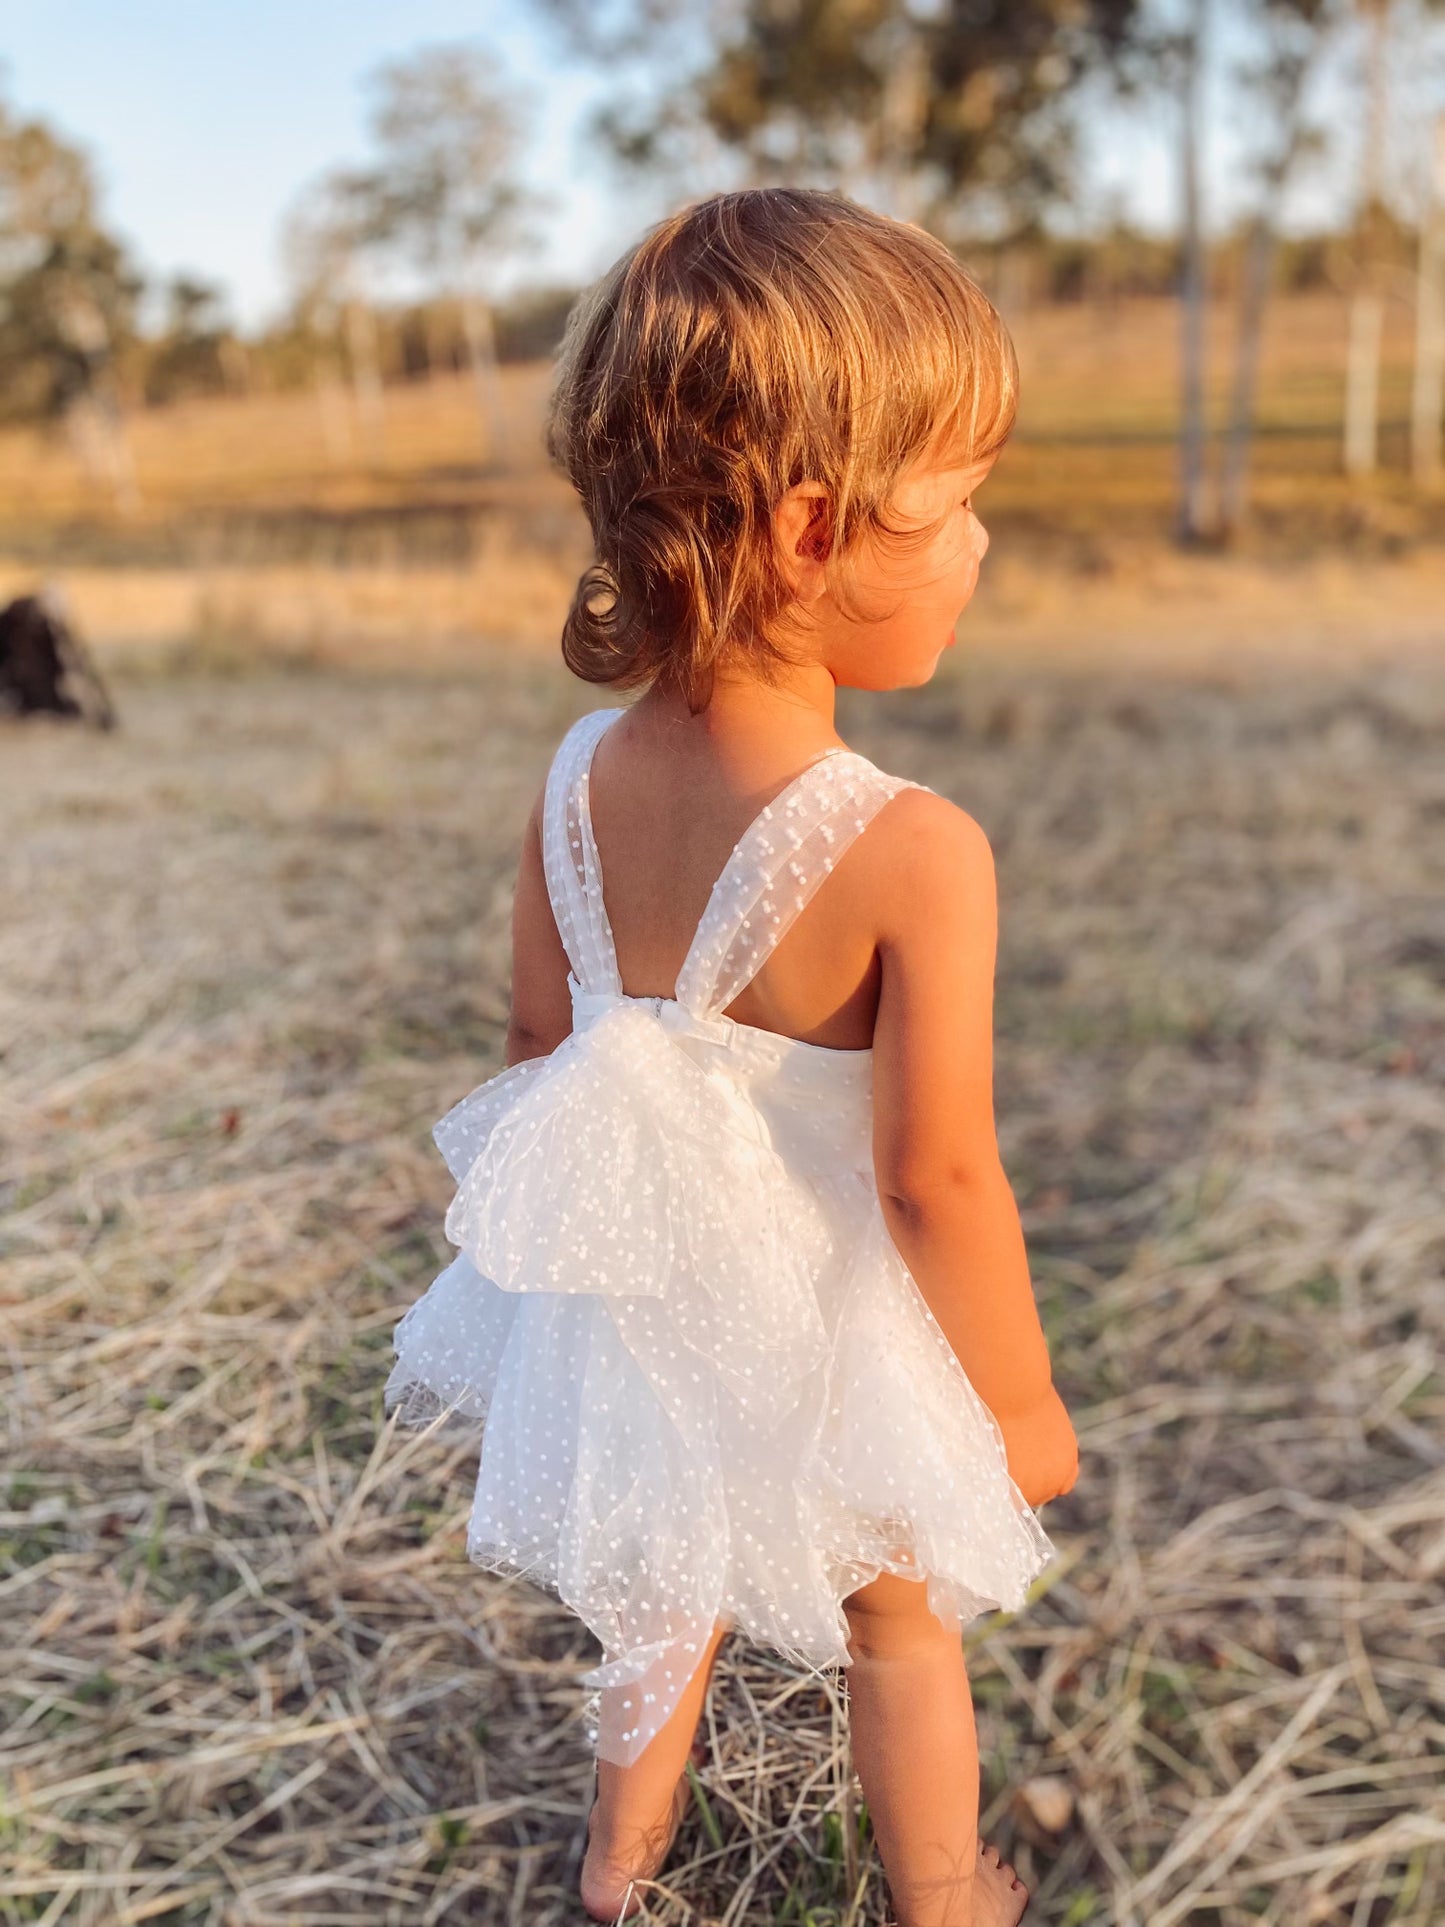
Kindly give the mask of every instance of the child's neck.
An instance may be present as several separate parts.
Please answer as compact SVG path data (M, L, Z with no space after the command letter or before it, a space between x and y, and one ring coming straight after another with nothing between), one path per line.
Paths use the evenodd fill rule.
M776 751L782 761L794 752L801 761L838 743L835 715L836 686L830 673L819 664L800 664L783 669L775 683L737 672L716 677L707 706L693 715L681 693L655 685L638 700L635 709L679 746L707 742L726 758L728 750Z

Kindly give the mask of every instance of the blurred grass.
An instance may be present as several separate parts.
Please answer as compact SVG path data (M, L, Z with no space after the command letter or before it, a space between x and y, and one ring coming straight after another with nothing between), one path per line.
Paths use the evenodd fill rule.
M471 670L376 660L366 674L252 657L241 674L118 672L122 729L104 738L39 724L0 739L0 1250L7 1312L6 1471L0 1486L0 1919L16 1922L571 1922L588 1786L578 1674L596 1645L548 1596L470 1569L461 1550L476 1440L384 1436L379 1408L393 1322L443 1264L447 1180L428 1127L501 1059L510 878L524 812L565 721L600 698L524 653L478 647ZM989 831L1001 873L996 1107L1059 1375L1084 1446L1080 1487L1044 1515L1061 1555L1029 1609L969 1629L984 1765L984 1829L1021 1868L1040 1925L1429 1927L1445 1914L1445 1807L1439 1770L1444 1386L1440 1377L1445 969L1441 845L1445 674L1426 658L1281 667L1263 640L1210 674L1033 665L980 647L952 656L928 690L843 703L843 731L875 760L957 797ZM809 1680L737 1638L725 1645L709 1711L710 1756L651 1919L750 1927L780 1919L881 1927L886 1897L847 1755L844 1680ZM1042 1831L1023 1793L1042 1774L1067 1783L1073 1812L1061 1832Z

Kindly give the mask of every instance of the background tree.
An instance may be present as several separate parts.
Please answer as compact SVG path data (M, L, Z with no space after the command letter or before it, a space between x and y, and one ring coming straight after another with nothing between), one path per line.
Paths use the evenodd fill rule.
M333 343L345 342L344 360L349 369L356 416L366 448L377 458L384 454L385 414L375 316L371 303L372 191L370 175L339 167L305 189L285 221L283 247L293 291L293 317L300 331L317 344L311 361L324 437L333 461L350 453L351 438L341 405Z
M22 118L0 100L0 407L13 415L62 419L90 469L106 478L121 506L135 505L136 489L120 404L121 366L136 342L136 312L144 284L119 242L100 226L94 177L87 158L41 120Z
M376 153L374 164L353 178L364 246L417 271L433 294L457 302L488 448L495 444L500 429L493 310L496 267L530 239L526 221L541 202L521 186L513 171L523 140L524 116L514 90L506 88L495 56L477 45L436 45L378 69L370 81L375 96L369 125Z
M1026 231L1046 207L1070 199L1077 176L1075 101L1080 83L1120 59L1140 12L1137 0L1013 0L1009 5L952 0L925 7L899 0L735 0L729 5L664 6L661 0L623 0L599 10L579 0L546 0L577 48L619 73L632 66L640 83L599 116L598 131L620 159L683 180L700 180L698 161L729 155L739 180L843 183L852 193L920 219L947 239L974 241Z
M1219 532L1226 541L1236 533L1246 513L1249 466L1254 432L1260 342L1273 274L1282 201L1302 159L1318 151L1323 137L1305 116L1308 87L1329 42L1335 11L1329 0L1264 0L1259 11L1266 41L1261 59L1241 66L1235 77L1256 125L1265 130L1265 145L1253 160L1259 195L1248 224L1239 287L1235 355L1219 493Z
M238 341L226 310L223 291L219 287L194 276L182 274L171 278L166 290L166 315L158 338L153 341L145 372L144 391L147 402L162 403L190 394L213 392L228 387L228 366L237 367Z
M662 8L659 0L618 0L600 13L576 0L548 0L576 44L595 58L650 66L648 81L599 121L599 130L624 163L681 174L701 124L745 180L840 181L855 193L916 217L958 247L1038 239L1049 214L1076 200L1079 179L1078 130L1086 82L1097 82L1092 98L1176 99L1180 107L1181 414L1179 536L1191 543L1209 534L1204 328L1209 287L1202 181L1206 135L1201 102L1208 6L1195 0L1163 17L1140 0L997 5L951 0L924 9L898 0L737 0L725 7ZM1243 497L1260 334L1280 197L1307 140L1300 108L1325 0L1264 0L1274 40L1255 84L1269 95L1276 136L1263 164L1264 189L1243 286L1232 434L1224 484L1227 518L1236 519Z
M1355 0L1365 31L1365 95L1364 135L1360 151L1360 190L1355 231L1354 283L1350 301L1343 463L1350 474L1370 474L1377 465L1379 368L1385 300L1384 265L1386 213L1384 191L1389 36L1392 0Z
M1208 0L1190 0L1187 25L1168 50L1174 54L1179 76L1180 118L1181 310L1181 389L1180 490L1176 528L1181 541L1188 544L1201 540L1207 533L1205 383L1206 373L1207 255L1202 197L1202 88L1209 15Z
M1411 468L1415 481L1424 488L1435 485L1442 468L1442 412L1445 408L1445 113L1440 113L1430 131L1428 170L1421 213L1417 262L1416 325L1411 414Z

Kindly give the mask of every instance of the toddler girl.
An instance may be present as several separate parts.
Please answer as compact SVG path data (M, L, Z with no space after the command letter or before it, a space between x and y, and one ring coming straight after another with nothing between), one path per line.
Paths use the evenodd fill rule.
M1014 424L1017 367L1003 321L941 243L831 193L766 188L713 197L660 223L576 307L560 354L548 446L581 495L597 546L563 631L573 672L641 696L585 715L563 738L527 826L516 887L508 1068L458 1104L435 1133L459 1186L445 1226L461 1254L401 1320L385 1402L413 1422L447 1409L486 1419L467 1551L479 1565L552 1587L602 1644L589 1707L598 1767L581 1896L593 1918L620 1918L669 1852L686 1796L685 1770L720 1642L734 1626L807 1668L846 1667L852 1750L901 1927L1016 1922L1028 1896L977 1833L979 1766L960 1629L980 1612L1018 1608L1053 1549L1031 1509L1072 1487L1078 1448L1052 1378L992 1113L993 859L979 824L933 790L877 769L837 736L834 692L926 684L973 592L987 539L972 502Z

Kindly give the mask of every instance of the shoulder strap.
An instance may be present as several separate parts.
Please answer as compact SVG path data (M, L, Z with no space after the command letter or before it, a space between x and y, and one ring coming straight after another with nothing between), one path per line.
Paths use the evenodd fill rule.
M711 1015L726 1009L755 976L849 845L892 797L907 787L926 787L883 772L856 752L839 750L812 764L759 814L739 842L717 881L677 983L677 998L695 1013Z
M544 868L553 914L575 978L582 989L593 992L621 990L614 944L604 905L601 871L586 797L592 757L598 739L623 712L621 708L588 711L566 733L549 768L544 797L542 835Z

